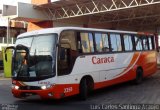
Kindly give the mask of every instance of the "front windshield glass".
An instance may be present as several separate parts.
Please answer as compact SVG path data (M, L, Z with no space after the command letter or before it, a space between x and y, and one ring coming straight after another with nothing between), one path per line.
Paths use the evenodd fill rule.
M14 54L13 67L13 77L37 78L41 78L53 76L55 75L55 67L56 43L57 35L55 34L46 34L44 35L39 35L27 37L25 38L21 38L17 40L15 45L16 49ZM26 47L28 48L23 48Z

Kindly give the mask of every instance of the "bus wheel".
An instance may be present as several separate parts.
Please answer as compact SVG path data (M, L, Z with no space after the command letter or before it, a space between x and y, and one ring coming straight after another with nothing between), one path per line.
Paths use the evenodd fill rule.
M136 75L135 84L139 84L142 83L143 79L143 72L142 68L138 68L136 71Z
M87 81L85 77L84 80L83 78L80 84L80 99L82 100L86 100L88 96L88 90Z

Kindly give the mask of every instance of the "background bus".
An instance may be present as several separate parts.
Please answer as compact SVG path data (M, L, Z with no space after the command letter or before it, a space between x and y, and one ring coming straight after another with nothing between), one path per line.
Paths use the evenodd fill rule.
M17 39L12 37L8 39L8 45L7 42L7 38L5 37L0 37L0 70L3 70L3 61L2 52L2 48L9 46L13 46L16 40Z
M12 71L13 69L12 76L13 82L12 92L15 97L19 98L28 96L33 95L38 95L42 98L53 98L58 99L69 96L73 95L80 94L81 98L86 99L90 91L115 84L125 82L130 80L134 80L137 84L142 82L143 78L152 74L156 72L157 66L157 57L156 52L155 37L153 34L149 34L133 32L113 30L108 30L87 28L69 27L63 27L59 28L53 28L30 32L19 35L16 42L15 47L9 47L14 49Z

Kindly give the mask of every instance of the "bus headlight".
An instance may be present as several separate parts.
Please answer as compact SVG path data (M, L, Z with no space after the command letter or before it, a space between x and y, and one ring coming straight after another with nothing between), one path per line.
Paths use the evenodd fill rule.
M16 85L12 84L11 88L12 86L12 89L14 89L18 90L20 87Z
M14 86L14 87L17 91L19 88L19 86Z
M40 87L42 88L40 89L44 90L48 89L52 87L52 85L44 85Z
M45 86L41 86L41 89L45 90L46 88L47 90L47 86L43 85Z

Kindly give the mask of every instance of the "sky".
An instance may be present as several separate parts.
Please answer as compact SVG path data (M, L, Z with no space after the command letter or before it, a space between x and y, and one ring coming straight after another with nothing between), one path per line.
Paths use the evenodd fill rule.
M0 9L2 9L3 5L3 4L8 5L12 5L16 6L17 4L17 2L30 3L31 3L31 0L0 0ZM0 26L7 26L8 25L7 20L7 19L1 16L0 17Z

